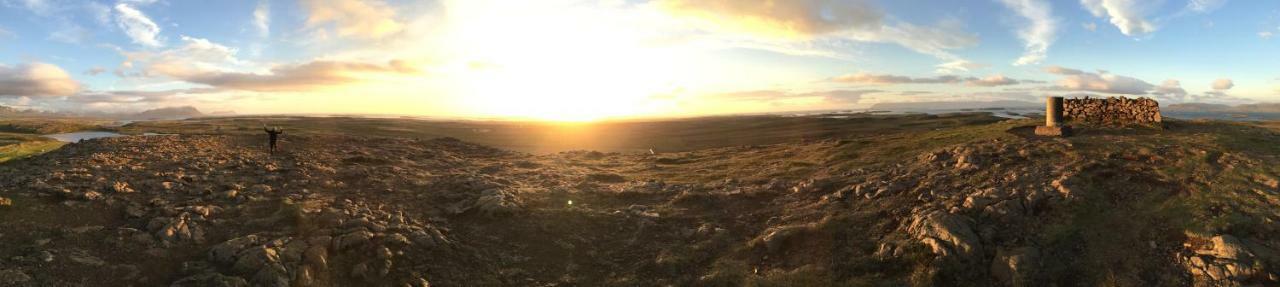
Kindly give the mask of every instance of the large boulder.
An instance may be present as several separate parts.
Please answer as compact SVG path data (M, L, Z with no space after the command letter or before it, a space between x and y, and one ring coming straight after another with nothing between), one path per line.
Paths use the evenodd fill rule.
M973 259L976 255L981 254L981 244L980 239L970 226L971 219L961 215L957 215L944 212L933 212L928 214L916 215L908 227L908 232L923 243L931 248L934 253L944 257L958 256L962 259Z
M1002 283L1007 286L1032 286L1031 282L1039 263L1039 250L1034 247L1021 247L1023 248L1005 249L998 249L995 257L992 263L991 270L992 275Z

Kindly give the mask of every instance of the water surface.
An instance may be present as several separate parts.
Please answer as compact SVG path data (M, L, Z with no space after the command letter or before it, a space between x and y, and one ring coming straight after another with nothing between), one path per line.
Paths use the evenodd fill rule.
M87 131L83 132L77 132L54 134L47 134L42 136L52 138L59 141L66 142L72 142L72 143L84 140L99 138L122 136L122 134L112 132L96 131Z

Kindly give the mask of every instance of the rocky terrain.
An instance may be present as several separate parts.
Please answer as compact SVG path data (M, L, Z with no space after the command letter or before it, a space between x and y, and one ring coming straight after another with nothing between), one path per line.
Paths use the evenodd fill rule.
M1165 129L1090 129L1064 140L1030 137L1034 120L1007 120L996 122L962 122L932 130L840 135L775 144L732 146L668 153L610 153L581 151L536 155L495 149L450 138L421 139L317 134L285 137L284 152L268 157L259 136L239 135L132 136L90 140L0 166L0 286L902 286L1239 286L1280 284L1280 226L1279 133L1264 127L1237 123L1168 121Z

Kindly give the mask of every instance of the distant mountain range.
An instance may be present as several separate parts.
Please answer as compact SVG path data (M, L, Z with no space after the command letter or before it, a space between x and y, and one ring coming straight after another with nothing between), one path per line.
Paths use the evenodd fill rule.
M188 106L183 106L179 107L169 107L147 110L136 114L131 117L134 119L151 120L183 119L204 116L204 114L194 107Z
M1013 109L1044 108L1044 104L1024 101L1004 100L1002 101L964 102L902 102L880 103L873 104L869 109L874 110L905 111L922 111L945 110L967 110L996 109L1000 108Z
M166 120L183 119L206 116L206 114L191 106L168 107L148 110L136 113L109 113L93 112L85 113L63 112L49 112L34 110L27 110L4 106L0 106L0 117L15 117L19 116L24 117L84 117L101 118L125 120ZM234 114L234 112L227 111L219 113L226 114Z
M1183 103L1181 104L1173 104L1163 108L1164 111L1173 112L1215 113L1280 113L1280 103L1269 103L1247 104L1234 106L1219 104L1193 103Z

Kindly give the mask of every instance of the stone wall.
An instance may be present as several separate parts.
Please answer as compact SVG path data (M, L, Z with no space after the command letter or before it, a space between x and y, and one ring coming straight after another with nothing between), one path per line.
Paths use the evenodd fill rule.
M1108 125L1152 125L1162 122L1162 117L1160 113L1158 102L1147 97L1132 99L1120 97L1098 98L1080 98L1064 99L1063 116L1066 121Z

